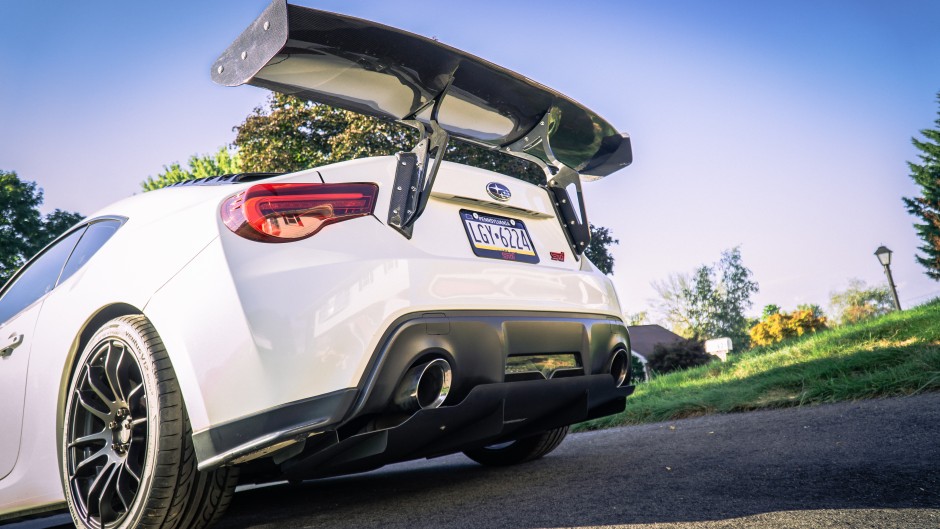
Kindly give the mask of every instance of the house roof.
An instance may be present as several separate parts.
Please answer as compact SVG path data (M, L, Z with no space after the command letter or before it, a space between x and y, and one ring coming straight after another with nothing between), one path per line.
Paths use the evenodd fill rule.
M646 358L652 353L655 346L659 344L669 344L685 339L659 325L652 325L648 325L628 326L631 347L634 352Z

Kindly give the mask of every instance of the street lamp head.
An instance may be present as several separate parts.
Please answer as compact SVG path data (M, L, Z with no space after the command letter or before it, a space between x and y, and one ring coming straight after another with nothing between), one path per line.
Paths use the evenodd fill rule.
M875 254L880 262L884 266L889 266L891 262L891 256L893 252L886 247L882 245L876 250Z

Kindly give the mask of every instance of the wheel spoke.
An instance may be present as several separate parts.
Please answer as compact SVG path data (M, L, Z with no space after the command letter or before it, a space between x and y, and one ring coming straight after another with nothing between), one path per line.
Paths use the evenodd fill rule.
M80 445L98 441L107 443L111 438L110 432L106 428L101 431L96 433L80 437L72 441L68 444L68 448L73 448Z
M125 353L125 348L120 344L112 342L109 345L104 364L105 374L109 385L116 402L125 401L125 397L121 383L120 369Z
M112 502L115 489L114 478L118 469L118 465L110 461L102 470L89 489L89 505L91 502L93 493L97 496L98 512L102 526L116 517L112 506Z
M136 396L138 392L142 391L143 387L143 382L135 386L127 393L126 397L126 401L130 407L133 400Z
M86 401L80 390L76 389L75 394L79 404L86 410L103 421L104 421L106 425L109 420L109 415L107 412L103 412L99 410Z
M79 476L80 471L91 463L98 460L103 456L106 456L111 453L109 447L105 446L86 458L81 461L77 463L74 469L71 474L73 479Z
M140 417L140 418L132 420L131 423L132 428L136 428L137 426L142 424L146 424L148 420L147 417Z
M131 467L130 462L130 458L126 458L123 465L125 472L129 475L139 484L140 478L139 474Z
M103 486L111 472L113 465L110 459L102 468L93 481L88 490L87 505L90 507L100 499Z
M101 401L107 405L110 409L114 409L116 406L114 401L111 397L107 395L107 389L101 386L101 384L97 376L93 376L92 371L93 369L97 370L102 369L98 366L88 366L86 379L88 384Z
M125 483L122 483L122 481L126 482L128 478L126 476L126 465L120 465L117 470L117 474L115 480L115 489L119 500L123 506L124 511L128 510L134 497L134 490Z

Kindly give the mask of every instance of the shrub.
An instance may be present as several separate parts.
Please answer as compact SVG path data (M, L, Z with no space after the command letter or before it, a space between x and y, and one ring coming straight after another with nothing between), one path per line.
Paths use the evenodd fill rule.
M769 315L750 329L749 334L752 344L758 346L769 345L793 337L801 336L807 332L815 332L826 328L826 318L818 315L813 309L805 309L787 313L780 312Z
M647 360L651 370L661 374L706 364L717 358L705 352L704 342L695 338L691 338L667 344L657 344Z

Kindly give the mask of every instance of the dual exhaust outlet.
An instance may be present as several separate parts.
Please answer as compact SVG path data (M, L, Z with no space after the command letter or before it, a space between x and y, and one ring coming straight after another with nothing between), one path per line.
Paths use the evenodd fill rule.
M608 371L615 380L616 387L621 387L629 383L629 379L631 364L630 354L624 348L619 348L613 353L608 367Z
M450 364L444 359L438 358L431 361L412 367L406 374L395 395L394 403L397 408L406 412L414 412L424 409L434 409L442 405L449 393L452 380L452 372Z
M440 407L446 399L450 391L452 380L452 370L449 362L441 358L437 358L428 362L420 364L409 369L395 394L394 403L397 408L406 412L415 412L425 409L432 409ZM628 383L630 368L630 357L625 349L621 348L614 351L608 366L608 371L615 380L616 387L621 387Z

